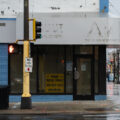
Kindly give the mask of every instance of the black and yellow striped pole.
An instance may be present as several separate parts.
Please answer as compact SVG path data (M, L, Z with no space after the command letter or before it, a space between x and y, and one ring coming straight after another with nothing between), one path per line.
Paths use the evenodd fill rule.
M25 72L25 58L29 58L30 56L30 51L29 53L30 49L29 33L29 0L24 0L24 43L23 52L24 50L23 55L23 93L21 99L21 109L31 109L32 107L31 97L30 90L30 74L29 72Z

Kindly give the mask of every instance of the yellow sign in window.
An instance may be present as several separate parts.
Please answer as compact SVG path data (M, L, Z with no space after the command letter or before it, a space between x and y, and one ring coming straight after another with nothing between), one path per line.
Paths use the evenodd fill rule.
M46 74L45 77L46 81L46 85L45 92L48 93L64 93L64 74Z

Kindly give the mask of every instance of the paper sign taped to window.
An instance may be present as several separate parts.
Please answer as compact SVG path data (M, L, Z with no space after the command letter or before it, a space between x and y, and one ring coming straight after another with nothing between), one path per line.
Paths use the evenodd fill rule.
M81 67L81 71L86 71L86 64L82 64Z
M66 62L66 71L72 71L73 67L73 66L72 62L68 61L70 62Z
M46 87L45 92L48 93L64 93L64 74L47 74L45 75L46 83Z

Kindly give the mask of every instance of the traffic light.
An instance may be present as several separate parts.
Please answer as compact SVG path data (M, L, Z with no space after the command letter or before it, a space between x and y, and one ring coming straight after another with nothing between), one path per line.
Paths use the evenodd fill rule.
M41 35L42 29L41 30L42 23L40 21L36 21L34 18L33 23L33 39L41 39L42 37L42 33Z
M19 50L19 46L15 44L12 44L8 45L8 52L9 54L18 53Z

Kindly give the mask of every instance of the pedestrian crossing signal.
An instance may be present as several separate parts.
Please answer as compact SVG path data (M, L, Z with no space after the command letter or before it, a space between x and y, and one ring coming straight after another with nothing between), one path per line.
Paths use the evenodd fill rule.
M9 53L14 53L15 48L14 47L13 45L9 45L8 49Z
M18 53L19 51L19 46L15 44L9 44L8 47L8 53L11 54Z

